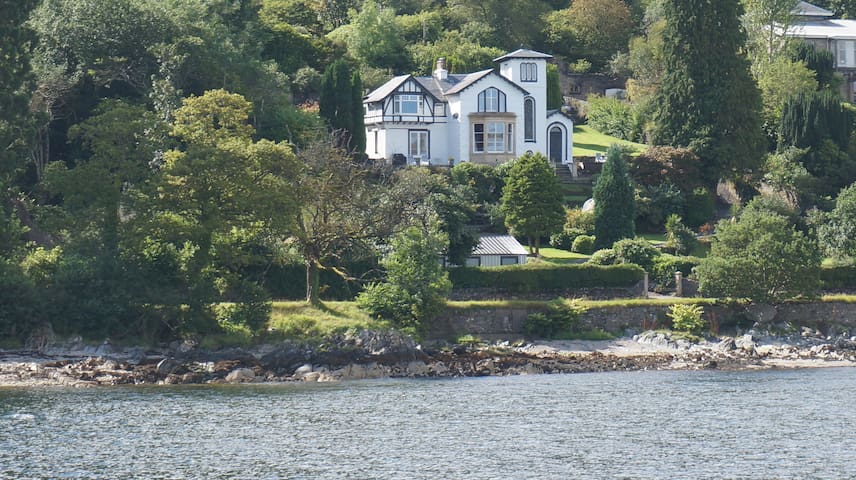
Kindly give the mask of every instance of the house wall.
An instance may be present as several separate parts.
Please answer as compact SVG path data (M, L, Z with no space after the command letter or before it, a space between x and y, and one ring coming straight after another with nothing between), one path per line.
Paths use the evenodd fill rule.
M502 266L501 259L504 257L517 257L517 264L525 264L527 261L527 255L512 255L477 255L480 259L481 262L480 267L497 267Z
M524 93L500 78L491 75L477 82L450 99L450 111L454 114L458 114L457 131L454 135L458 142L458 154L455 159L491 164L503 162L516 157L525 152L523 148L522 114ZM474 117L472 112L478 112L478 94L491 86L506 94L506 105L507 115L514 115L510 118L504 117L503 121L514 123L514 152L507 154L493 154L489 153L477 154L473 153L473 124L485 121L476 113ZM488 113L481 117L495 115Z
M524 125L524 120L523 116L524 108L523 98L514 108L519 117L520 134L518 151L522 154L529 150L546 154L547 148L546 102L547 95L546 78L547 74L546 59L508 59L500 64L500 74L527 90L535 101L535 142L525 142ZM537 67L537 82L522 82L521 77L521 67L522 63L534 63Z
M394 155L399 153L407 156L408 164L413 164L414 159L409 156L409 131L414 130L423 130L429 132L429 158L424 158L422 164L441 165L449 165L449 144L445 141L449 130L447 124L429 124L411 123L409 124L387 124L382 132L382 141L379 137L379 147L382 151L376 155L369 153L369 158L392 160ZM371 130L367 142L367 148L371 151Z

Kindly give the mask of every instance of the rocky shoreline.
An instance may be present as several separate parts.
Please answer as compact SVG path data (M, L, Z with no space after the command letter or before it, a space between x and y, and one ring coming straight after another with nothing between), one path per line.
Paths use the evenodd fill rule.
M362 332L334 337L319 345L291 342L248 348L207 351L187 342L161 349L117 348L107 343L97 346L73 344L47 346L36 351L0 351L0 386L84 386L139 384L210 384L284 382L329 382L377 378L469 377L480 376L655 370L798 368L834 366L856 366L856 337L827 337L805 328L801 335L773 336L753 332L733 337L719 337L691 343L665 332L645 332L630 338L599 342L567 341L524 343L464 344L425 348L416 344L411 337L395 332Z

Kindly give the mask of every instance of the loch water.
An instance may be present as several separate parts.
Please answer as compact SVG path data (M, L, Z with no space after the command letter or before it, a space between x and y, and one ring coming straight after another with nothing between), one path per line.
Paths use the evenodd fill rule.
M0 479L441 479L661 479L856 478L856 368L728 372L706 371L635 372L426 380L394 379L326 384L262 384L258 385L110 387L83 389L47 388L0 388Z

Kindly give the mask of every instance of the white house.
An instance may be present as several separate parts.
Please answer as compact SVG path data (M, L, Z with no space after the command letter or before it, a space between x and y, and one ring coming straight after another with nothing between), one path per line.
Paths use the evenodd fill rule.
M787 36L800 38L820 49L831 51L834 57L836 71L841 74L845 81L841 84L841 93L849 102L856 102L856 20L846 19L834 19L832 12L803 1L800 1L792 12L796 19L786 33Z
M446 70L444 58L438 60L436 69L431 77L397 76L364 97L367 154L370 159L417 165L448 165L464 161L494 165L508 161L530 151L542 153L555 163L567 165L576 174L572 157L573 121L559 110L547 110L547 61L550 55L524 49L520 49L496 59L498 70L490 69L468 74L451 74Z

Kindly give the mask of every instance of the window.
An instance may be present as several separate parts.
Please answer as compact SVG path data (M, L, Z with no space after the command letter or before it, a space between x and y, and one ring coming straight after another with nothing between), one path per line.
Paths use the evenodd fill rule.
M501 256L500 261L500 265L504 266L507 265L514 265L519 263L518 258L517 256Z
M415 160L425 160L429 158L429 132L425 130L409 130L409 155Z
M377 154L378 152L378 133L375 129L375 131L373 131L373 135L374 153Z
M484 152L484 124L474 124L474 146L473 148L474 152Z
M420 95L397 95L394 97L393 114L409 114L418 115L422 113L423 109L423 97Z
M481 266L481 258L479 257L467 257L465 261L465 266L470 267L477 267Z
M477 123L473 125L473 151L477 153L513 153L514 149L513 134L513 123L497 122L489 122L485 123Z
M527 97L524 101L524 136L525 141L530 142L536 141L535 134L535 103L533 98Z
M478 98L478 112L506 112L506 95L498 89L491 87L479 93Z
M533 63L521 63L520 68L520 77L522 82L537 82L537 64Z
M838 65L847 65L851 62L848 61L848 51L851 43L850 41L838 40Z

